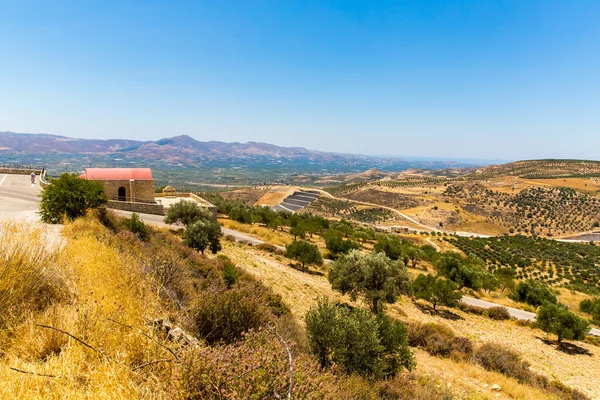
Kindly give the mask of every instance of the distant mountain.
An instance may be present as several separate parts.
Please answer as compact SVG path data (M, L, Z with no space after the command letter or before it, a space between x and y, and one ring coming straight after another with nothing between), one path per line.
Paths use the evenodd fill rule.
M197 158L208 159L230 159L262 156L267 157L303 158L318 161L330 161L334 159L364 159L369 157L363 156L321 152L298 147L282 147L270 144L257 142L237 143L228 143L216 141L203 142L186 135L177 136L153 141L141 141L121 139L98 140L90 139L75 139L62 136L45 134L28 134L9 132L0 132L0 154L34 154L38 155L49 154L111 154L118 153L123 156L140 160L173 162L186 164L193 163Z

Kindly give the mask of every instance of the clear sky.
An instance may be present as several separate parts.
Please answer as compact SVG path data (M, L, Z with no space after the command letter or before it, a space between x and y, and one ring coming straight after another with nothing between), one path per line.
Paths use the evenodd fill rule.
M49 133L88 138L128 138L148 140L187 134L199 140L257 141L329 151L384 155L503 159L546 158L577 158L600 159L600 0L432 1L315 1L301 0L121 1L0 0L0 131Z

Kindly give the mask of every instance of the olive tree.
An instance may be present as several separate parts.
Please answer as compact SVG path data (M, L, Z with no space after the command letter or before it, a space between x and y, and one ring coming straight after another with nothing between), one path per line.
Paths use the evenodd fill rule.
M202 220L203 221L208 221L212 219L212 214L206 207L200 207L194 202L186 200L182 200L170 206L167 210L164 222L168 224L173 224L180 223L188 227L191 223Z
M311 264L318 265L322 264L323 259L321 254L319 251L317 246L303 240L295 241L290 244L286 245L286 256L300 262L302 266L302 270L305 271L306 264Z
M563 339L570 340L584 340L590 329L589 322L578 316L566 308L566 306L559 304L546 303L540 307L537 317L537 325L546 332L556 334L559 346L560 346Z
M407 269L402 261L393 261L383 253L363 253L357 250L353 250L346 255L342 255L339 259L332 264L328 277L333 289L339 291L344 294L348 293L353 300L360 296L364 298L370 305L370 309L374 313L382 312L384 300L389 303L394 303L398 295L410 293L410 280Z
M222 235L221 227L217 222L200 220L190 224L186 229L184 233L184 243L188 246L204 254L205 249L209 249L214 254L221 250L221 245L219 240Z

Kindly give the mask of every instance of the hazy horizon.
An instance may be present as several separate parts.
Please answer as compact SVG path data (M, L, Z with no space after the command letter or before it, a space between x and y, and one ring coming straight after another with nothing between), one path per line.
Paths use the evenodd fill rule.
M62 2L24 1L0 3L0 85L0 127L17 132L38 132L84 138L152 140L185 134L202 141L246 142L252 141L331 152L372 155L395 154L400 157L495 160L546 159L597 159L600 146L600 80L598 76L600 29L595 17L600 11L600 3L589 1L560 2L500 1L354 2L232 1L210 2Z

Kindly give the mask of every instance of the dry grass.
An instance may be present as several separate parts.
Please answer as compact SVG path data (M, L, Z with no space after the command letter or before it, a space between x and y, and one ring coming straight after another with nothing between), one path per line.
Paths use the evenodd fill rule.
M292 242L293 238L287 234L279 231L272 231L271 229L261 226L244 224L239 222L227 219L220 219L219 222L226 228L237 230L237 231L250 234L266 242L280 246L284 246Z
M10 331L0 331L5 343L5 351L0 370L0 398L161 398L169 396L167 389L156 384L155 380L163 373L167 373L170 366L156 366L151 375L132 371L132 367L151 360L166 358L167 352L134 330L109 321L113 320L135 327L146 328L145 317L155 317L163 311L148 281L141 279L136 256L120 252L113 246L97 238L110 237L109 232L96 221L89 219L79 219L63 229L68 242L57 254L49 255L34 252L36 263L27 264L32 268L38 268L37 260L43 260L47 266L52 261L63 273L68 272L65 285L74 289L75 301L67 301L61 296L43 311L27 313L22 323L13 325ZM39 325L55 327L71 334L91 346L94 350L63 333L46 328ZM8 367L40 374L50 374L54 378L16 372ZM2 276L0 283L5 285L6 281Z

